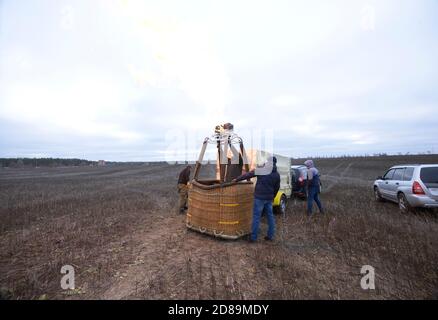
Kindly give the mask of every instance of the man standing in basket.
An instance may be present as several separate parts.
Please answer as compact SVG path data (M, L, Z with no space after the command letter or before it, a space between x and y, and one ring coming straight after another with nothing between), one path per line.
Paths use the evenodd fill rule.
M178 188L179 200L178 213L182 215L187 208L188 188L187 184L190 180L190 174L191 168L192 167L188 166L182 170L179 175L177 188Z
M255 177L257 177L257 182L255 187L253 211L252 232L250 238L250 242L255 242L257 239L261 215L264 209L268 219L268 234L264 239L269 241L273 241L275 230L275 221L274 219L272 203L280 187L280 177L276 165L277 161L276 157L270 157L264 167L253 170L233 180L233 182L237 182Z

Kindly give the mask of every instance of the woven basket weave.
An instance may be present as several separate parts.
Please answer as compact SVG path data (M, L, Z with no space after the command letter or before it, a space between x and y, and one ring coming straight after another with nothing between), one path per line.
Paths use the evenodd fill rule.
M188 228L207 234L226 239L236 239L250 233L251 231L254 186L252 182L247 181L238 183L223 183L221 184L217 181L199 181L193 180L189 186L187 219L186 222Z

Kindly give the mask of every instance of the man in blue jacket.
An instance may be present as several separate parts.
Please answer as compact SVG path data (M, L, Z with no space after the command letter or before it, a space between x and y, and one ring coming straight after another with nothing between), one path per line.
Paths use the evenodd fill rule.
M306 160L304 163L308 170L307 173L307 186L308 190L307 205L307 213L310 217L312 214L313 201L315 201L321 213L324 213L323 207L319 198L320 188L320 177L319 172L317 168L316 169L312 160Z
M266 210L268 221L268 235L264 238L269 241L273 240L275 231L275 222L273 212L272 203L280 187L280 176L277 170L276 164L277 160L275 157L270 157L264 167L249 172L233 180L235 182L257 177L257 182L255 187L253 211L252 232L250 238L250 242L255 242L257 239L261 215L264 209Z

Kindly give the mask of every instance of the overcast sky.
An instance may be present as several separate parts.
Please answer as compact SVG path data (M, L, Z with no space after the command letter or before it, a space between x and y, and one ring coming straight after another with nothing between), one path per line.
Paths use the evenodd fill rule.
M170 155L179 158L182 154L172 154L175 145L186 145L188 159L196 157L204 136L211 134L216 124L231 121L250 147L251 139L258 135L273 137L274 152L294 157L328 155L438 151L438 0L334 1L144 1L116 0L88 1L0 0L0 157L76 157L97 160L161 160Z

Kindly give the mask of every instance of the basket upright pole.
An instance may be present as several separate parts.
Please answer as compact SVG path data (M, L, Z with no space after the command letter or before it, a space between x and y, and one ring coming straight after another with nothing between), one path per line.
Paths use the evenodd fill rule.
M240 148L243 160L245 166L245 170L248 174L249 171L249 167L248 160L244 147L242 139L240 142Z
M201 151L199 155L198 160L197 160L194 172L194 180L197 180L199 173L199 172L201 165L206 149L208 141L208 138L205 138L205 139L202 146Z
M217 140L218 158L218 164L219 168L220 182L221 184L224 180L224 176L221 165L222 163L221 158L222 156L221 151L221 144L219 139Z

